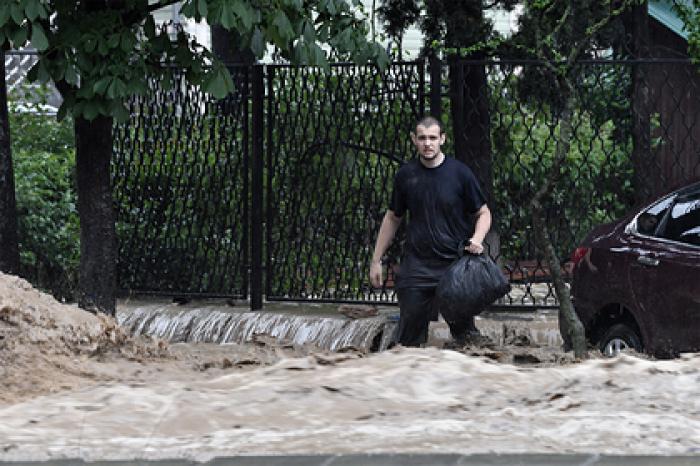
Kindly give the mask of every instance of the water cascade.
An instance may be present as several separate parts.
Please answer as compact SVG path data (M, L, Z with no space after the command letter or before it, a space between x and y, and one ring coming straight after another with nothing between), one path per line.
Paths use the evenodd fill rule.
M194 307L185 307L175 304L151 304L142 306L117 309L117 319L122 326L134 335L150 335L174 342L242 343L253 341L253 336L263 334L298 345L311 344L323 349L334 351L351 347L366 351L387 349L395 324L382 315L375 317L359 319L350 319L338 316L281 312L249 312L239 309L206 305Z

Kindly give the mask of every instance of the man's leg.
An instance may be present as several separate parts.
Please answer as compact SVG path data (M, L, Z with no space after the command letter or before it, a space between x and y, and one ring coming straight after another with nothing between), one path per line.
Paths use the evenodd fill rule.
M449 312L441 311L449 328L454 343L458 345L463 345L469 340L480 337L481 335L475 324L475 316L465 315L459 312Z
M458 320L450 320L446 319L454 343L459 344L463 344L465 343L470 332L470 325L467 323L472 319Z
M495 344L488 336L482 335L476 326L473 316L453 319L449 319L442 314L448 324L452 338L452 341L446 345L447 348L458 349L467 345L483 347L488 347Z
M419 346L427 341L429 323L432 316L432 312L434 293L434 289L430 288L407 288L398 290L398 296L400 307L400 317L396 337L397 343L406 346Z

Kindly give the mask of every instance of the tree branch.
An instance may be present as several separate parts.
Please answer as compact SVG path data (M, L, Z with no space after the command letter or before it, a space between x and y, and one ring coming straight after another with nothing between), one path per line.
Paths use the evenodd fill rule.
M623 0L621 6L617 9L613 9L610 14L606 16L597 23L591 26L586 30L586 34L581 38L577 45L572 50L567 62L572 63L578 59L578 56L587 44L589 40L595 36L600 30L609 24L612 20L626 11L628 7L638 2L635 0Z

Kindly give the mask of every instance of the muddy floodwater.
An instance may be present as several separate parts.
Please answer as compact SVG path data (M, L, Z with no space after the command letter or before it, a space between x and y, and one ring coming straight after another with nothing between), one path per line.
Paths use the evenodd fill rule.
M168 343L144 337L131 337L110 318L98 317L59 303L15 277L0 274L0 460L42 460L52 458L83 458L89 460L185 458L204 461L216 456L327 453L546 453L667 454L700 455L700 355L685 355L672 361L656 361L627 355L609 361L595 356L579 363L557 349L502 342L486 347L469 347L459 351L400 348L374 353L357 350L330 351L280 342L264 335L246 344Z

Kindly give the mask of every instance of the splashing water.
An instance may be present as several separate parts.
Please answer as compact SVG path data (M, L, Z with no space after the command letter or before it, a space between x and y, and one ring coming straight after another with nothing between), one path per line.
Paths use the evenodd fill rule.
M126 310L120 309L117 314L118 323L133 335L149 335L175 342L243 343L252 341L254 336L263 334L298 345L310 344L326 350L335 351L345 348L354 348L365 351L387 349L395 324L387 321L386 317L380 316L356 320L332 316L265 312L246 312L213 306L203 306L184 309L174 304L166 305L148 305Z

